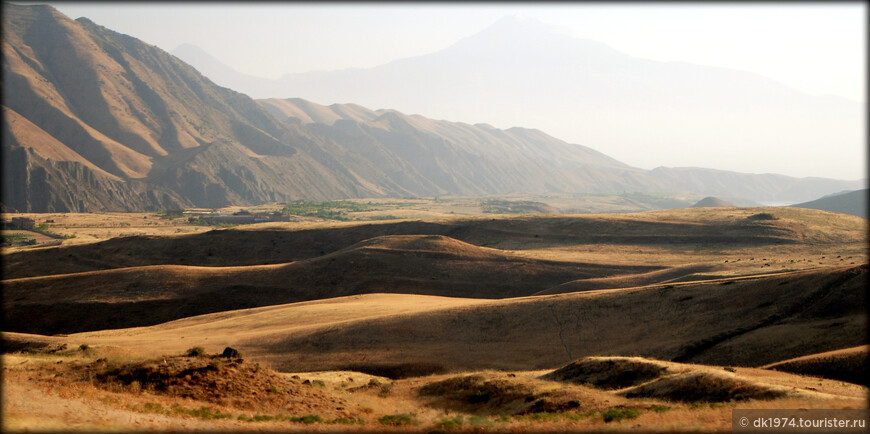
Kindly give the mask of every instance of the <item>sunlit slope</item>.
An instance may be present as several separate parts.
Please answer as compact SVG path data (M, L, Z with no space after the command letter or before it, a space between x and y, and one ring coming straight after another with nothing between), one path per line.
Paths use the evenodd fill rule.
M759 366L794 357L864 344L867 330L865 302L866 266L831 268L734 279L497 300L437 298L415 295L373 294L205 315L149 327L76 334L63 337L64 341L97 345L134 345L143 351L165 352L201 344L214 353L229 345L285 371L341 369L362 364L372 367L421 364L436 365L445 370L489 368L516 370L554 368L581 357L592 355L637 355L665 360L739 366Z
M474 298L503 298L531 295L543 287L554 286L566 281L606 274L632 274L660 267L629 266L534 259L494 249L479 247L439 235L405 235L373 238L328 255L286 264L256 265L241 267L200 267L169 265L147 266L8 280L4 281L4 310L6 330L35 333L61 333L149 325L198 314L366 293L402 293Z
M265 227L250 226L177 237L136 236L114 239L92 244L20 252L3 257L3 275L6 279L150 265L238 266L283 263L323 256L375 237L390 235L442 235L477 246L508 250L552 252L570 252L573 256L567 259L591 262L637 264L673 260L685 262L702 261L714 256L727 260L725 255L768 251L772 254L806 246L813 246L813 251L866 251L867 221L858 217L816 210L789 208L696 208L625 214L597 214L530 216L504 216L388 222L338 223L317 228L300 228L290 223Z

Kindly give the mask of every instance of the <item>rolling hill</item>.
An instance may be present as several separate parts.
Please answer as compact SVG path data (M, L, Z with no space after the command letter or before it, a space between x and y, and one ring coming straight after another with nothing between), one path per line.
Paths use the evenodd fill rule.
M735 205L731 203L716 197L705 197L691 206L694 207L734 207Z
M527 370L554 368L588 355L633 355L686 362L740 366L759 366L803 355L862 345L867 332L864 308L866 265L789 272L762 276L530 297L490 300L399 294L370 294L208 314L141 328L99 331L69 335L61 339L93 345L121 345L135 341L142 353L155 355L180 352L194 344L203 344L208 352L218 352L228 345L286 372L336 370L376 371L403 365L437 366L440 371L479 369ZM734 299L752 299L753 303L733 303Z
M835 266L855 266L865 252L866 229L858 217L814 210L782 208L689 208L676 210L629 214L531 216L366 223L356 222L315 229L273 227L214 231L187 236L127 237L96 243L13 252L3 255L4 322L8 331L50 334L152 325L189 316L238 309L373 293L395 293L483 299L505 299L545 294L717 280Z
M392 110L372 111L356 105L325 107L301 100L257 100L219 86L177 58L153 46L81 18L73 21L49 6L3 4L3 206L9 211L55 212L72 211L121 211L245 205L302 198L318 200L357 197L471 195L529 192L615 193L625 191L686 191L744 198L757 202L802 201L835 191L860 187L859 182L744 174L698 169L661 169L646 171L631 167L588 147L570 144L537 130L518 128L503 130L486 125L437 121Z
M812 201L791 205L793 207L817 209L848 214L866 218L868 217L867 201L868 189L847 192L831 194Z

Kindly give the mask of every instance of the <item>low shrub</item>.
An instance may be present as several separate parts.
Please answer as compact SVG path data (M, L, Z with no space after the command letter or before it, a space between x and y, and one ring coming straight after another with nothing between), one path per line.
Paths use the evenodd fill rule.
M185 355L189 357L202 357L206 355L204 348L200 346L196 346L188 349Z
M219 411L215 411L208 407L201 407L197 409L187 409L176 405L173 409L176 413L180 414L184 414L196 417L203 419L222 419L229 418L232 416L230 414L222 413Z
M649 407L649 410L659 413L665 412L666 411L671 410L671 407L658 405L653 405Z
M612 408L602 413L603 418L604 422L608 423L612 421L616 421L624 419L633 419L638 417L641 413L639 409L631 408Z
M410 425L416 425L419 423L413 415L407 414L397 414L395 415L385 415L378 419L379 423L383 425L395 426Z

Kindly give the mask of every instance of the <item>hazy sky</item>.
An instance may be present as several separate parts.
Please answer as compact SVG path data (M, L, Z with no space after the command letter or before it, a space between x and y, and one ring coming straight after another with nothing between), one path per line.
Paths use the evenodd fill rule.
M521 14L555 26L576 37L594 39L633 56L664 61L681 61L755 72L812 95L836 95L865 102L866 76L866 6L865 2L772 4L732 3L666 3L649 5L640 3L426 3L223 3L89 3L63 2L50 4L71 18L88 17L97 23L170 51L183 43L195 44L235 69L251 75L274 78L286 73L374 66L405 57L426 54L443 49L462 38L477 33L507 15Z

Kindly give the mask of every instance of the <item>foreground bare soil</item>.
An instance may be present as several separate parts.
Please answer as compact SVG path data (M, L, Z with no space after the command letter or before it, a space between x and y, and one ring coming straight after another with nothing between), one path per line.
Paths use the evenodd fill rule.
M3 431L40 430L206 430L421 431L442 430L531 431L672 430L730 431L732 408L866 408L867 388L853 384L759 369L691 365L633 357L595 357L582 359L556 370L520 371L481 371L434 375L394 380L351 371L280 373L241 357L167 355L151 359L116 347L45 349L4 355L3 362Z

